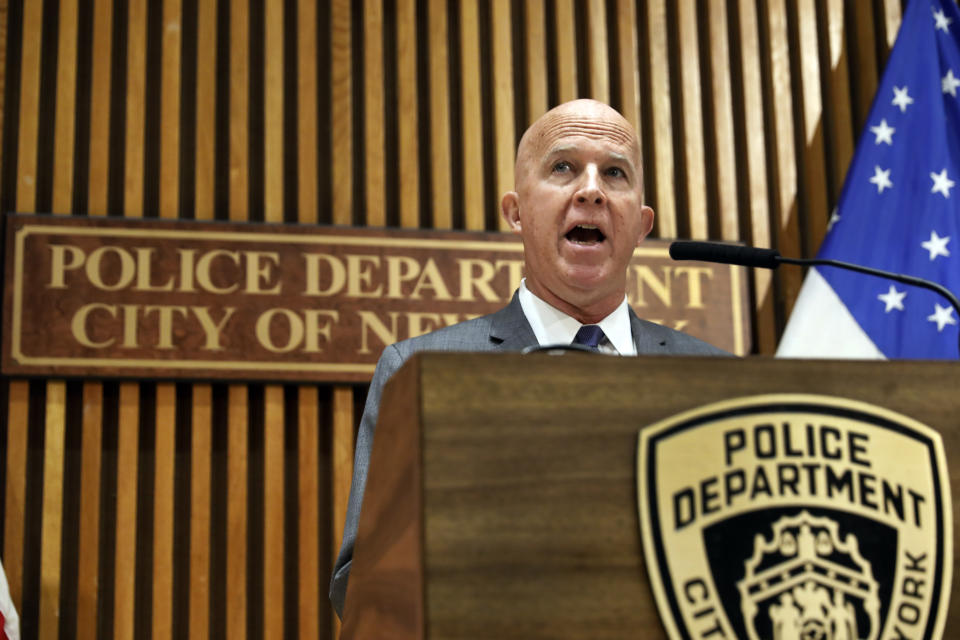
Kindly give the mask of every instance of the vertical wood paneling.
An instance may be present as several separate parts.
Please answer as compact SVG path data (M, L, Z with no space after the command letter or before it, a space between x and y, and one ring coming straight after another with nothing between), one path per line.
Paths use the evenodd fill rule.
M606 7L604 0L588 0L587 6L588 16L588 43L590 67L590 97L604 102L610 102L610 93Z
M217 44L218 40L216 25L217 7L215 2L199 2L197 10L197 39L196 138L195 161L196 165L195 180L195 215L197 219L210 220L214 218L215 168L215 137Z
M5 571L8 575L13 603L23 613L24 579L24 540L28 533L25 528L29 423L29 385L24 382L11 382L9 390L7 484L7 492L4 517L8 524L5 528ZM22 26L22 42L20 64L20 92L16 187L16 206L18 211L35 212L36 198L39 94L42 32L42 3L28 3L23 7ZM31 567L32 574L40 573L42 567ZM32 600L40 594L29 594Z
M102 454L103 388L100 382L86 382L83 386L83 409L82 420L80 510L79 518L78 549L82 550L78 559L78 569L76 637L80 640L97 640L97 623L100 547L100 493Z
M139 387L136 383L124 383L120 385L119 400L116 495L116 530L113 583L114 589L114 606L113 637L117 640L134 639L137 517L137 475L140 421L139 402L140 398Z
M144 216L144 204L143 200L144 182L143 168L144 160L146 59L146 17L147 9L145 0L132 0L128 6L127 45L126 110L125 150L124 209L126 215L137 217Z
M89 165L89 214L94 215L107 215L108 200L110 96L113 18L112 3L108 0L96 0L94 6L93 43L91 78L91 105Z
M228 396L227 490L226 597L226 638L244 640L247 632L247 589L248 517L247 498L249 489L248 482L248 391L245 385L229 385Z
M429 37L430 103L431 167L431 205L433 212L433 228L448 229L453 226L453 218L451 196L451 168L449 84L448 72L449 58L447 35L448 27L447 4L441 0L433 0L428 6Z
M576 9L574 0L554 0L554 22L551 26L555 32L556 51L554 62L556 73L557 92L560 103L575 99L579 96L578 87L577 45L576 30Z
M74 137L75 117L77 33L78 6L76 0L62 0L60 4L58 58L57 67L54 166L54 187L52 203L54 213L70 213L72 195L74 163Z
M325 576L321 574L319 552L318 535L321 530L321 515L319 511L320 488L319 473L324 465L320 458L319 417L319 395L316 387L302 386L298 389L298 428L297 439L298 499L298 559L298 625L299 637L305 640L320 637L320 603L325 600L326 592L319 587L326 584Z
M17 210L21 212L35 212L37 161L39 96L42 22L42 2L25 2L23 9L23 43L21 57L21 86L19 122L19 137L17 181Z
M734 130L734 120L730 72L730 55L726 2L711 2L707 5L709 20L709 45L710 73L713 104L713 134L715 155L707 160L708 172L713 171L716 175L718 210L707 215L719 218L720 238L730 241L740 239L738 207L736 184L736 134Z
M419 185L418 105L416 10L415 0L397 0L397 108L400 116L398 124L398 165L397 170L399 174L400 225L404 227L419 227L420 200Z
M799 0L796 5L799 36L800 74L802 93L804 139L805 143L803 151L804 181L807 209L804 214L806 237L809 245L818 247L825 233L827 220L829 215L827 201L827 182L825 169L826 161L822 120L824 112L820 86L820 66L818 52L817 16L814 0Z
M901 0L883 0L884 21L887 49L888 53L894 45L902 18Z
M298 138L301 143L297 145L298 157L298 199L299 221L303 223L312 224L318 221L319 200L317 182L318 151L315 143L317 136L318 85L316 56L318 43L317 25L317 6L313 0L299 0L297 4L297 26Z
M619 74L621 112L633 126L640 136L641 133L639 83L637 61L637 51L638 47L636 7L632 0L617 0L616 26L618 47L617 58Z
M534 121L548 109L548 85L545 12L544 7L544 0L525 0L525 36L524 40L527 89L527 106L526 121L528 125Z
M845 31L844 0L828 0L826 6L827 33L820 36L827 39L829 55L828 83L826 87L829 96L830 114L833 121L831 148L832 190L829 196L832 204L838 201L843 180L852 159L855 133L852 122L847 50L845 39Z
M66 400L66 386L64 381L52 381L47 383L45 419L43 493L41 536L41 582L38 638L44 640L57 638L59 634L60 566L62 526L63 476Z
M263 558L264 584L264 600L262 604L264 615L264 638L282 638L284 634L284 530L285 519L284 476L285 435L283 386L277 385L267 385L265 392L264 448L264 554ZM258 606L256 602L250 606Z
M281 638L284 634L284 472L284 411L283 386L271 384L264 389L264 416L263 431L263 488L251 486L249 491L263 491L263 566L263 600L259 602L248 601L248 607L262 607L263 638ZM266 142L265 152L266 180L265 203L267 222L283 222L283 67L283 2L267 2L265 6L266 14L266 62L265 66Z
M248 133L249 49L249 16L245 6L238 3L231 6L230 17L230 105L229 113L230 131L229 156L229 218L233 221L246 221L248 217L249 160Z
M210 560L211 468L212 436L211 385L199 384L193 386L193 399L191 411L191 489L190 538L189 631L191 640L199 640L208 637L210 597Z
M353 148L351 54L351 0L331 0L331 32L329 41L331 48L331 152L333 160L331 164L332 182L332 219L335 224L350 224L352 219L353 197L353 182L352 166Z
M700 54L695 0L680 0L677 4L679 24L681 83L685 150L686 204L689 233L692 238L703 239L708 238L707 221L707 202L705 156L703 134L703 116L699 58Z
M284 164L283 143L284 121L283 85L284 69L284 36L283 32L284 16L284 2L265 2L266 23L265 62L263 71L265 92L264 100L265 110L265 168L264 222L277 223L283 222L284 190Z
M333 509L331 522L332 532L331 539L333 543L330 552L332 558L336 558L341 543L346 514L346 509L353 469L354 447L354 427L353 392L351 387L335 387L333 391L332 412L332 453L331 458L332 480L331 478ZM339 637L339 621L334 619L333 637Z
M155 468L153 502L154 518L153 545L153 562L152 639L157 640L172 638L174 585L173 574L174 536L174 498L176 439L176 389L173 383L161 383L156 386L155 432Z
M514 113L514 89L512 41L510 27L510 3L506 0L495 0L492 6L493 38L494 103L495 107L494 122L496 134L496 193L500 195L513 190L514 184L513 176L515 148ZM504 231L508 230L505 220L500 216L500 229Z
M854 50L854 63L857 71L854 79L856 90L854 111L856 124L862 128L868 114L878 84L878 73L876 55L876 36L874 32L874 12L873 3L867 2L855 2L849 4L848 11L852 10L853 22L857 46Z
M176 218L178 214L179 194L180 103L181 93L181 58L182 0L164 0L163 9L162 62L161 87L160 187L158 208L160 216L166 218Z
M767 6L768 18L768 34L772 96L774 127L773 145L778 197L774 216L776 220L777 248L785 255L801 255L801 248L798 221L798 177L793 129L795 125L792 99L793 91L789 61L789 48L787 11L784 0L771 0ZM780 296L781 300L791 301L795 300L802 282L802 273L798 270L777 272L783 287Z
M365 158L363 163L365 179L366 219L368 226L386 226L385 163L385 130L383 59L383 21L382 0L365 0L363 5L364 121Z
M775 240L770 228L770 207L768 197L767 166L766 151L767 143L764 124L761 62L763 54L760 43L758 18L753 0L736 0L739 17L739 42L741 50L740 65L742 75L743 107L743 130L748 133L745 140L746 148L745 167L748 197L749 241L756 246L773 248ZM773 353L775 346L775 305L772 270L754 269L752 277L754 296L754 314L758 349L763 353Z
M655 184L655 202L652 203L656 211L655 228L657 237L672 238L677 236L676 205L674 190L674 169L672 107L667 36L667 25L665 0L651 0L646 4L647 12L646 57L648 61L651 94L648 98L652 115L652 146L655 156L647 160L653 162L654 174L649 182Z
M3 124L5 119L4 106L6 92L7 80L6 74L7 70L7 54L9 23L10 19L8 2L3 2L0 6L0 149L2 149L3 139Z
M479 11L477 4L468 2L460 5L461 59L460 67L462 88L461 104L462 108L462 153L465 219L467 230L483 230L485 222L484 195L483 191L486 168L483 160L482 113L482 100L480 70Z
M6 488L4 516L4 571L7 576L12 602L22 611L23 565L24 559L23 554L26 482L26 467L28 440L29 398L29 383L21 381L11 381L9 385L7 415Z
M140 390L136 383L125 382L120 385L117 457L116 537L114 555L114 609L113 632L115 640L126 640L134 637L136 608L136 581L137 498L140 418ZM146 43L146 2L139 0L128 5L126 86L124 148L124 209L126 216L137 217L143 216L145 109Z

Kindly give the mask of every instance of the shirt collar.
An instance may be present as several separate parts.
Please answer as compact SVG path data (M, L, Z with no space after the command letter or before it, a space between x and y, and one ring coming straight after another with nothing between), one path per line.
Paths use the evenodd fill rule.
M519 298L522 309L540 345L565 344L571 343L582 324L575 319L539 298L526 287L524 278L519 286ZM627 300L625 295L623 300L617 308L597 324L602 328L610 344L605 346L612 347L619 355L636 355L636 346L633 339ZM605 350L602 343L601 351Z

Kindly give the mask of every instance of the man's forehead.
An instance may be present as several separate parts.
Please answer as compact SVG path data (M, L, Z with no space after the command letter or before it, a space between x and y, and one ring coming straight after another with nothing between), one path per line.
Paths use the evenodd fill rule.
M624 148L634 148L636 138L632 129L627 122L621 123L611 116L603 117L594 115L588 116L581 114L566 113L546 116L540 124L536 137L539 146L548 148L557 145L563 138L581 137L612 142L616 146Z
M529 129L521 143L518 156L527 153L535 157L542 157L561 147L575 147L578 140L600 141L609 145L611 152L623 154L634 162L639 161L639 149L637 137L631 125L618 113L605 105L597 103L584 105L580 103L576 108L564 109L563 106L547 113Z

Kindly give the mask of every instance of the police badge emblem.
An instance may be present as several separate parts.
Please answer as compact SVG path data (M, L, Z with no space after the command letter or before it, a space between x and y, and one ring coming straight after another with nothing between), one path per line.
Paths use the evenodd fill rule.
M663 624L671 638L748 638L752 640L879 640L883 638L942 638L952 575L952 507L941 438L936 431L908 417L866 403L825 396L791 394L748 397L702 407L641 429L638 448L638 493L641 533L646 565Z

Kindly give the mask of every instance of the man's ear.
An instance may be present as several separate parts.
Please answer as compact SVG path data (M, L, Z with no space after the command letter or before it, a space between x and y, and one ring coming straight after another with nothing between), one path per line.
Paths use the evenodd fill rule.
M501 200L501 213L502 217L512 232L516 233L520 233L521 229L519 197L516 192L512 191L504 194Z
M651 231L654 223L654 211L648 206L642 206L640 214L641 214L642 232L638 239L638 245L642 242Z

